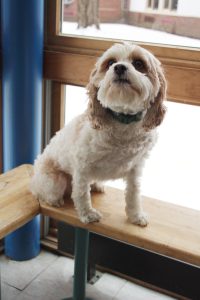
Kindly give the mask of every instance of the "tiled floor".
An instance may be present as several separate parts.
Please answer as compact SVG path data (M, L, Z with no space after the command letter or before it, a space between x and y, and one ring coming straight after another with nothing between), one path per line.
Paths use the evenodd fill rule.
M2 300L59 300L71 296L72 294L73 278L73 261L72 259L56 255L48 252L42 251L39 256L29 261L21 262L17 262L9 260L4 256L0 257L2 288ZM173 299L173 298L160 294L137 285L115 276L106 273L93 285L88 284L87 289L87 295L95 300L144 300L162 300Z

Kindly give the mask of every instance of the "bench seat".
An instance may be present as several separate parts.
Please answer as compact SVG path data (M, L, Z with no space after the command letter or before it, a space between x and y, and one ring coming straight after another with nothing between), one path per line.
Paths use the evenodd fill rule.
M29 185L32 168L32 165L23 165L3 174L0 177L0 239L17 229L29 221L38 214L40 213L40 207L39 203L32 195L29 190Z
M107 237L125 242L164 255L189 263L200 266L200 211L193 210L157 200L144 197L144 207L149 216L150 221L148 226L143 228L129 223L125 215L125 204L123 192L119 190L107 187L105 193L96 193L92 195L93 206L104 214L100 222L86 225L80 222L71 199L66 199L65 205L61 208L55 208L43 203L39 203L32 195L29 190L29 185L32 169L32 165L23 165L15 169L0 176L0 238L1 238L24 224L41 212L42 214L74 226L87 229L91 232L107 236Z
M74 226L87 229L91 232L103 235L112 239L118 240L164 255L189 263L200 266L200 211L190 209L150 198L144 197L144 208L149 216L149 222L148 226L143 228L132 224L127 220L125 213L125 204L123 191L116 189L107 187L104 193L96 193L92 195L93 206L103 213L103 217L99 223L84 224L79 221L77 214L73 206L72 200L68 199L63 208L57 208L41 203L41 211L43 215L49 216L58 220Z

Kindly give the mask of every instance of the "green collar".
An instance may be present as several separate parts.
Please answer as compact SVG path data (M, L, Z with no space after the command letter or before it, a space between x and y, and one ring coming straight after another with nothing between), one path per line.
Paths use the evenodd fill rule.
M108 108L107 111L111 114L114 119L121 123L125 124L129 124L133 122L136 122L141 121L143 115L143 111L141 111L135 114L129 114L119 113L112 110Z

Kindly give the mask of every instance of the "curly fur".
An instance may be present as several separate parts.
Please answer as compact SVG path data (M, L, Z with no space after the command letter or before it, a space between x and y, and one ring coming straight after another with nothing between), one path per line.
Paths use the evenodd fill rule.
M77 117L55 135L44 151L35 161L34 174L31 184L31 190L39 199L45 201L51 205L61 206L66 192L70 190L72 180L72 198L81 221L85 223L101 220L101 213L92 208L90 190L103 191L102 181L111 179L124 178L127 183L125 196L127 217L133 223L143 226L147 226L147 218L142 208L140 192L140 177L144 162L156 140L156 127L162 122L165 112L163 101L166 95L166 81L159 61L148 51L132 44L115 44L102 55L97 62L91 74L89 83L87 87L89 99L88 107L85 113ZM118 113L129 114L136 114L142 111L142 120L128 124L122 124L110 115L108 108ZM123 65L126 70L122 75L116 72L117 65ZM138 60L143 62L139 69L135 65Z

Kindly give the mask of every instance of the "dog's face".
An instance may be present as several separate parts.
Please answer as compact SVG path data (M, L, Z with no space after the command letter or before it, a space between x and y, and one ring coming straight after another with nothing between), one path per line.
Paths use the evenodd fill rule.
M159 61L148 51L138 46L130 44L116 44L109 49L108 49L98 61L91 75L90 82L88 86L89 94L93 102L91 106L94 118L96 113L96 124L98 118L97 114L100 109L100 118L102 119L104 110L108 108L117 113L134 114L142 111L144 118L144 127L150 129L160 124L164 115L164 108L161 102L164 100L166 92L166 82ZM101 120L101 125L103 121Z

